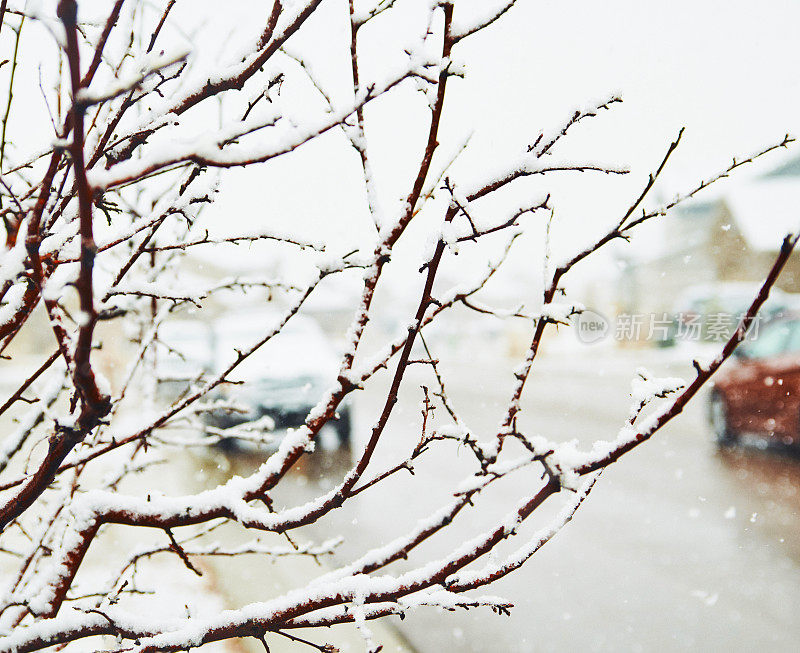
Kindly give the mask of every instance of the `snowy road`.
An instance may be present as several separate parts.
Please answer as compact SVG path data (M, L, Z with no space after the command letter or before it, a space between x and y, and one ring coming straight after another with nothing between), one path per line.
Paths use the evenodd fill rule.
M652 441L609 469L572 523L519 572L486 590L516 603L511 618L480 611L442 614L434 610L409 615L400 627L420 653L447 651L493 653L499 651L797 651L800 632L800 459L752 450L718 453L704 423L702 402L697 402ZM611 365L598 358L567 361L567 368L555 359L543 359L527 391L522 429L558 440L577 438L583 442L613 437L629 411L628 385L640 360L629 354ZM446 447L418 465L414 495L404 494L406 477L383 489L359 495L357 510L335 515L325 521L348 535L340 560L404 532L417 520L448 500L448 488L471 470L467 453ZM486 434L496 427L511 376L490 359L485 360L479 386L458 382L469 377L459 367L443 368L452 398L474 431ZM488 526L535 486L535 472L523 470L481 498L473 512L460 515L448 537L425 545L422 556L440 555ZM418 440L419 403L425 370L415 365L374 464L375 473L402 459ZM340 478L347 462L338 453L317 454L284 498L287 504ZM377 412L380 388L360 396L357 406L358 436L363 437ZM685 366L655 362L651 372L689 377ZM522 538L547 519L522 529Z

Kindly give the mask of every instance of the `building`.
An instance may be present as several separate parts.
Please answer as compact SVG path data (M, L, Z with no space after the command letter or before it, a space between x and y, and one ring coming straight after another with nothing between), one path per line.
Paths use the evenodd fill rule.
M675 208L650 234L650 246L621 258L620 290L618 303L621 310L654 313L665 312L672 313L682 310L681 304L694 288L736 288L753 293L767 275L777 255L785 235L800 228L800 156L751 181L742 183L710 201L692 200ZM800 293L800 253L795 251L775 286L789 293Z

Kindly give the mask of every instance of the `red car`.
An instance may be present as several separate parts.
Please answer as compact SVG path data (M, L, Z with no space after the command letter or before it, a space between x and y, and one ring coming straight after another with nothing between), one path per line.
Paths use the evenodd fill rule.
M771 322L763 327L757 337L741 344L735 352L735 359L718 372L709 402L709 418L718 443L722 445L735 444L742 434L756 435L772 441L800 447L800 315L791 315Z

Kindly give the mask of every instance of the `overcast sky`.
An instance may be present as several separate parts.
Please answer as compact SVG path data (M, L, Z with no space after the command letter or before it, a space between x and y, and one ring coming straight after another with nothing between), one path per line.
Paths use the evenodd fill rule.
M556 251L570 252L569 233L586 229L586 241L622 211L682 126L687 127L684 138L657 190L667 198L727 166L732 156L748 154L781 139L786 132L800 133L800 75L798 71L797 28L800 23L800 3L791 1L755 3L744 0L709 1L575 0L522 0L491 28L455 53L467 63L467 79L453 81L442 141L443 151L473 131L472 155L463 162L472 171L501 164L504 154L512 155L542 131L556 130L576 107L619 93L625 101L606 115L576 132L557 154L562 158L629 166L632 172L628 179L560 179L552 186L557 192L557 222L565 227ZM410 168L417 161L424 131L412 143L389 139L374 154L387 200L407 192ZM398 102L393 113L375 111L375 125L409 124L409 105ZM318 65L347 72L346 51L338 60L329 48ZM457 2L457 19L472 10L486 13L487 1ZM325 29L336 23L346 2L329 2ZM365 50L385 44L389 34L376 25L374 42L364 41ZM732 183L743 183L757 168L741 173ZM786 153L766 159L761 168L777 163ZM309 25L309 39L321 26ZM243 12L253 3L238 2ZM423 128L427 127L424 114L418 114ZM398 7L422 3L405 1Z
M756 3L746 0L673 0L669 2L634 0L520 0L512 10L487 31L458 47L455 56L466 63L467 78L452 81L441 139L443 155L472 133L470 149L457 170L468 176L499 165L539 134L557 129L576 107L620 93L625 103L578 131L558 150L558 158L629 166L633 173L628 178L563 179L524 190L530 196L552 190L557 213L555 252L563 256L601 231L622 212L682 126L687 127L684 139L657 191L666 198L725 167L731 159L780 140L784 133L800 133L800 74L797 67L797 27L800 23L800 2L789 0ZM302 176L287 166L267 184L260 168L234 177L223 185L219 205L208 214L212 220L249 225L263 213L274 220L293 208L293 191L302 195L309 228L327 238L347 241L352 235L351 224L365 226L359 186L353 166L353 152L342 154L339 142L318 150L312 168ZM428 125L420 98L409 92L369 109L368 120L379 187L387 207L407 193ZM210 61L230 56L260 30L271 3L253 0L230 0L223 5L209 0L179 0L172 17L182 32L193 34L197 51L203 50ZM312 61L334 97L346 102L349 62L344 37L346 30L346 0L325 0L322 11L290 43L290 47L312 53ZM414 11L424 4L417 0L398 0L396 14L406 17L396 26L389 15L363 36L363 66L367 78L413 43L422 26ZM11 128L25 124L40 138L48 137L37 72L31 57L21 69ZM495 1L458 0L455 18L464 22L472 10L484 15ZM41 56L51 36L38 26L30 29L27 45ZM108 2L84 1L85 14L107 11ZM161 43L166 50L186 43L175 31ZM39 0L42 11L52 13L56 0ZM345 230L331 215L350 214ZM762 168L781 161L781 154L763 163ZM11 33L5 31L1 38L7 51ZM739 176L731 183L741 183L756 170ZM8 71L4 68L0 83L5 87Z

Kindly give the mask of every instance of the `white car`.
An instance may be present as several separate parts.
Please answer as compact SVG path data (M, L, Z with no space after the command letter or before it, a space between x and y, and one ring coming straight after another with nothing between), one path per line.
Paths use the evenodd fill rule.
M307 317L294 315L277 335L243 361L228 377L230 384L225 384L216 396L230 400L247 408L247 412L231 411L218 411L208 415L208 423L219 428L226 428L265 417L271 418L277 428L297 427L303 424L308 414L336 380L339 364L339 358L330 342L316 322ZM211 327L214 335L215 372L221 372L233 362L240 351L245 351L261 339L277 325L282 317L271 311L241 311L216 320ZM339 446L350 446L351 419L349 405L340 407L337 418L331 424L336 434Z
M202 321L182 319L164 322L158 329L158 346L155 350L156 375L158 379L158 395L163 399L172 402L188 390L192 382L202 375L213 371L215 365L214 348L214 337L211 326Z

